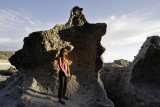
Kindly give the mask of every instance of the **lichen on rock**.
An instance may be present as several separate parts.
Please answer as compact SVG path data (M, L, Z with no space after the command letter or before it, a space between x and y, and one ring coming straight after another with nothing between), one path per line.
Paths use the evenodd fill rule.
M12 104L14 106L61 106L57 101L57 97L59 84L58 75L59 71L58 58L61 48L68 47L70 50L69 56L70 62L71 76L68 85L67 89L67 93L70 98L66 105L70 107L81 107L83 106L88 107L92 106L93 107L99 106L104 107L113 107L113 103L108 99L102 83L100 79L99 74L103 65L103 61L101 55L105 50L101 44L101 37L106 33L106 29L107 25L104 23L100 23L92 24L88 23L84 16L82 12L83 9L77 6L75 6L71 11L71 15L69 21L65 24L61 25L57 25L53 28L49 30L33 32L29 36L24 38L24 43L23 48L17 51L9 60L21 73L19 74L15 74L9 79L6 82L16 76L16 80L15 80L6 87L11 87L10 84L12 84L12 90L4 88L0 90L0 93L4 92L0 97L2 100L0 103L1 106ZM10 96L5 95L7 89ZM6 103L6 98L9 103ZM12 97L16 95L16 98Z

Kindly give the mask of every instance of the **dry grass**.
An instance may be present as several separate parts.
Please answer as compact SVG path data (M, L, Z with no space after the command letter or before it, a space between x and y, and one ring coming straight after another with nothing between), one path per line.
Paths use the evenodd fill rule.
M14 51L0 51L0 59L7 60L9 59L7 58L9 58L16 52Z

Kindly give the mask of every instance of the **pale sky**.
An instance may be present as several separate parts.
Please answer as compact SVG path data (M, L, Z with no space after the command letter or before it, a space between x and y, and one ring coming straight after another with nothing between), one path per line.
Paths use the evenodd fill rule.
M159 12L160 8L160 0L100 0L1 0L0 3L0 50L5 51L16 51L22 48L23 44L23 38L28 36L31 32L36 31L46 30L52 28L57 24L64 24L68 21L70 14L70 10L75 6L79 6L83 8L83 12L88 22L93 23L106 23L108 25L106 35L103 36L101 41L102 45L106 48L106 50L103 55L104 62L112 62L118 59L124 59L132 61L140 49L141 46L148 36L156 35L160 35L160 16Z

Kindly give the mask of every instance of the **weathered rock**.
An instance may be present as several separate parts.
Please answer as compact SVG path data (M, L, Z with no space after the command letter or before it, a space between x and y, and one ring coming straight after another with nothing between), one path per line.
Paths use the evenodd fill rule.
M106 33L106 24L104 23L90 24L86 21L85 17L82 13L83 9L76 6L72 9L70 19L66 24L62 25L57 25L53 28L49 30L45 31L33 32L29 36L24 38L24 43L23 48L18 51L9 59L11 63L16 66L16 68L22 73L16 73L10 78L5 82L9 84L7 87L3 81L3 85L6 87L0 90L0 98L0 106L7 106L11 105L16 106L36 106L38 107L43 106L47 107L52 106L58 107L62 105L57 102L58 98L57 97L59 84L58 77L58 72L59 68L58 63L58 56L62 47L70 47L70 51L69 55L71 66L71 77L68 84L67 91L69 98L67 102L66 106L71 107L114 107L113 103L108 99L102 83L100 79L99 74L103 65L103 60L102 62L101 56L105 49L101 45L100 41L102 36ZM15 80L9 83L14 75Z
M5 70L0 70L0 75L11 75L18 71L15 67L16 66L11 66L9 69Z
M138 54L130 65L126 67L114 66L114 63L107 64L107 70L105 66L103 67L103 71L101 74L101 78L104 84L105 89L108 93L108 97L113 101L116 107L158 107L159 104L160 106L160 84L159 86L160 80L160 53L160 38L157 36L151 36L153 37L148 37L146 41L141 48L141 49Z
M146 94L152 97L152 99L159 99L160 101L160 37L158 36L151 36L153 37L148 37L147 39L142 46L139 52L133 61L132 66L131 78L130 80L132 84L137 87Z
M123 59L119 59L121 60L114 60L114 62L112 63L104 63L104 65L102 69L102 71L108 72L113 71L114 68L119 67L117 68L122 67L126 67L130 66L131 62Z
M125 67L129 66L131 62L123 59L119 59L121 60L114 60L113 64L114 66Z
M114 102L115 106L116 107L131 107L135 105L137 103L142 102L145 100L143 99L148 100L149 98L142 93L137 90L129 81L130 77L130 67L127 67L115 66L114 63L107 64L106 63L107 67L104 66L101 73L101 79L104 85L104 87L107 93L107 96ZM108 70L107 68L108 66Z
M160 86L160 37L158 36L151 36L153 37L148 37L144 44L142 45L141 49L135 58L132 64L132 71L131 82L134 83L142 83L150 85Z
M160 101L156 100L148 100L143 102L142 102L135 105L134 107L160 107Z

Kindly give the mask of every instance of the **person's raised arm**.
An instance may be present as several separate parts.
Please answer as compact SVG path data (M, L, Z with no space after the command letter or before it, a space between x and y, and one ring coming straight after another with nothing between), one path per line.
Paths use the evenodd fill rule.
M66 77L67 75L67 74L64 70L62 66L61 57L59 57L59 65L62 70L65 74Z

